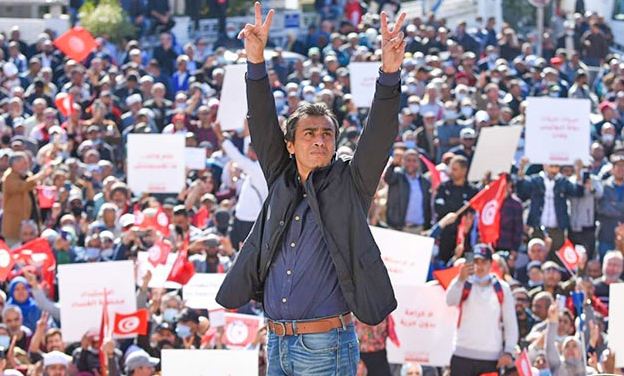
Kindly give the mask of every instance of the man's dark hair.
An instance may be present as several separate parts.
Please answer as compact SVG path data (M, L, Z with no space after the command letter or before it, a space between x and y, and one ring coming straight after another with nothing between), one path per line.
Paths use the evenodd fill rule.
M467 158L461 155L457 155L453 157L450 162L449 165L455 163L459 164L463 169L468 169L469 164Z
M284 138L287 141L294 142L295 138L295 132L299 121L302 117L311 116L329 117L335 129L335 140L337 145L339 133L339 126L337 118L329 108L323 103L304 103L297 108L289 117L286 122L286 128Z

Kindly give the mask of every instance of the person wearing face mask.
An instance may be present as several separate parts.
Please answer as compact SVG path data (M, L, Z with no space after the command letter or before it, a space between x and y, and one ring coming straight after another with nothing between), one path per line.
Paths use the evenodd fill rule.
M455 102L451 101L447 101L445 104L444 115L444 119L437 127L437 133L439 141L439 147L438 151L439 155L435 158L440 160L441 155L451 150L460 143L460 133L463 127L460 123L460 113L458 113Z
M477 136L475 131L470 128L463 128L459 133L459 140L460 144L450 149L449 152L454 154L464 156L468 160L468 164L470 165L474 154L476 141Z
M508 284L491 274L492 258L492 250L490 246L485 244L478 244L473 247L474 260L461 265L459 275L453 279L446 293L446 301L449 306L459 306L460 312L453 353L451 360L451 374L455 376L477 376L484 373L497 372L500 368L513 365L513 358L514 348L518 340L518 328L514 298Z
M610 156L615 148L617 131L615 127L612 123L608 122L604 122L601 127L600 138L600 143L603 145L606 156Z
M160 310L161 314L160 317L156 317L155 320L157 323L161 323L165 322L171 324L175 323L178 317L183 306L183 302L179 295L174 292L169 292L171 293L164 294L161 299Z
M189 308L185 308L180 314L178 318L175 331L177 336L181 339L185 349L201 349L201 337L199 334L199 322L200 324L199 315L195 311Z
M236 50L244 47L242 41L237 38L238 30L235 24L231 23L227 23L225 29L225 33L220 33L220 34L216 42L215 41L214 49L221 47L223 47L229 50Z
M436 117L435 113L431 111L428 111L423 114L423 126L414 132L416 140L416 146L424 151L428 159L435 161L438 155L439 143L436 126ZM408 148L414 148L414 146L408 145L406 139L406 144Z

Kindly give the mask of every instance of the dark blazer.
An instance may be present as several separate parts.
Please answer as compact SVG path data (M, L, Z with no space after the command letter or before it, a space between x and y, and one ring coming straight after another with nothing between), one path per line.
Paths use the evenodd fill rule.
M391 227L400 230L405 226L405 218L407 211L411 189L407 176L403 169L397 166L389 165L384 175L384 179L388 186L387 211L386 215L387 219L387 224ZM423 206L424 228L428 230L431 226L431 183L421 175L418 177L423 197Z
M536 174L517 181L517 191L519 198L525 201L530 198L530 206L527 220L527 224L535 228L540 227L541 223L541 216L544 208L545 200L545 189L544 179L540 174ZM569 217L567 200L571 197L581 197L585 194L583 185L573 183L563 176L559 176L555 181L554 188L554 204L557 221L559 229L567 229L569 226Z
M368 120L352 159L345 158L337 159L328 166L313 171L303 185L298 183L296 164L289 156L278 121L273 96L266 76L260 80L247 80L248 122L254 147L269 187L269 193L261 212L217 295L217 302L229 309L238 308L252 299L262 303L264 284L273 258L282 243L285 231L302 196L307 195L312 213L321 225L325 240L338 277L341 290L350 310L363 322L375 326L396 308L397 304L387 271L367 223L367 214L394 140L398 132L398 117L400 94L400 85L386 87L378 84Z

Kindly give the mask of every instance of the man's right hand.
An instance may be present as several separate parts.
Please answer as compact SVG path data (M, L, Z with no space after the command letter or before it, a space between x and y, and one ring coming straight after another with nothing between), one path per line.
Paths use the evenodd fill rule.
M260 63L264 62L264 49L267 43L269 31L274 13L273 8L269 11L263 24L262 19L261 6L259 2L255 2L255 24L246 24L242 31L238 34L238 39L244 39L244 43L247 59L251 63Z
M459 281L462 282L466 281L470 275L473 275L475 270L474 265L474 263L470 262L472 263L465 263L460 266L459 277Z

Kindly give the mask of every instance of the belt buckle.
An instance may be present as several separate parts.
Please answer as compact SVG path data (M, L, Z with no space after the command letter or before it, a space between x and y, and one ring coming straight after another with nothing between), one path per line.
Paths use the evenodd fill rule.
M278 336L279 337L286 336L286 326L284 322L273 322L274 328L274 334ZM281 326L282 329L283 327L283 334L279 334L277 328Z

